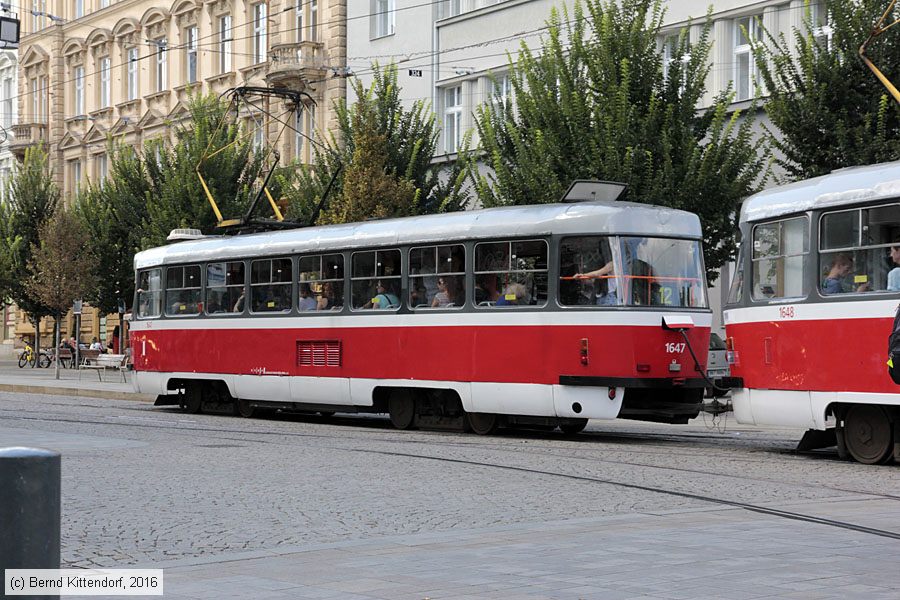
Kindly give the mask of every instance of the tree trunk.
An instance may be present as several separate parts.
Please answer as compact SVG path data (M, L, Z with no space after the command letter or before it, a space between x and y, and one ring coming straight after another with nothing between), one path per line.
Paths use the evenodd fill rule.
M35 356L35 360L32 368L39 367L40 359L39 361L40 351L40 318L35 318L34 328L35 328L34 350Z
M54 361L55 365L55 379L59 380L60 376L60 365L59 354L60 342L61 322L60 324L61 315L58 311L54 319L56 319L55 344L56 360Z

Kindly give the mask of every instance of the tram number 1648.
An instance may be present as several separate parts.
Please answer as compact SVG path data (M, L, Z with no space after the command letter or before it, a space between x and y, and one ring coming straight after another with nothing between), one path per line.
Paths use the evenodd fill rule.
M667 353L676 353L681 354L685 349L686 345L684 342L678 343L671 342L665 344L665 348Z

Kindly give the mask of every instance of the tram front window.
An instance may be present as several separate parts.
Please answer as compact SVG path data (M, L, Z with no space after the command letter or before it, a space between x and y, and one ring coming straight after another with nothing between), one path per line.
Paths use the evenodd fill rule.
M560 247L560 277L559 300L562 305L637 306L659 306L705 308L707 304L700 246L698 241L662 238L586 236L562 240Z

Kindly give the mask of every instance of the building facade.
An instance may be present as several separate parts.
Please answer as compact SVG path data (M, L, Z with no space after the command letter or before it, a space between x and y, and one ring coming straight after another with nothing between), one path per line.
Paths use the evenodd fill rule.
M332 103L344 97L346 80L331 76L344 66L346 47L346 0L180 0L160 6L149 0L32 0L34 11L23 20L19 68L18 113L13 150L21 154L30 144L45 143L50 151L54 176L67 198L86 180L101 181L109 173L108 139L132 145L172 135L172 125L185 119L189 93L221 93L238 86L286 85L307 92L313 101L305 104L293 125L305 135L284 135L277 143L283 159L309 160L309 138L333 126ZM277 127L252 108L240 116L249 128L266 127L271 136ZM273 99L267 110L280 115L285 110ZM260 144L266 139L261 128L255 137Z
M53 175L68 202L86 181L102 182L110 172L109 141L135 146L152 139L171 139L175 124L184 123L190 93L219 93L240 86L280 86L305 92L309 96L290 124L294 130L279 137L276 146L282 161L309 162L312 140L336 126L333 103L345 97L346 79L340 76L346 65L346 0L177 0L160 6L149 0L24 0L18 68L17 119L13 116L11 150L21 157L27 147L41 143L48 147ZM264 114L285 115L287 107L276 98L258 103L265 111L245 107L239 116L260 146L272 142L281 126ZM107 338L118 323L118 316L105 317L87 309L81 321L81 339ZM17 338L33 335L34 329L19 310L15 331ZM64 335L74 330L71 314L62 327ZM0 61L0 85L6 85L2 65ZM42 332L49 332L52 322L42 323Z

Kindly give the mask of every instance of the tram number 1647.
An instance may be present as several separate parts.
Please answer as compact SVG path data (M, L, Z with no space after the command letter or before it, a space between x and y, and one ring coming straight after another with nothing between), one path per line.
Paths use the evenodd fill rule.
M686 345L684 342L678 343L671 342L665 344L665 348L667 353L676 353L681 354L685 349Z

